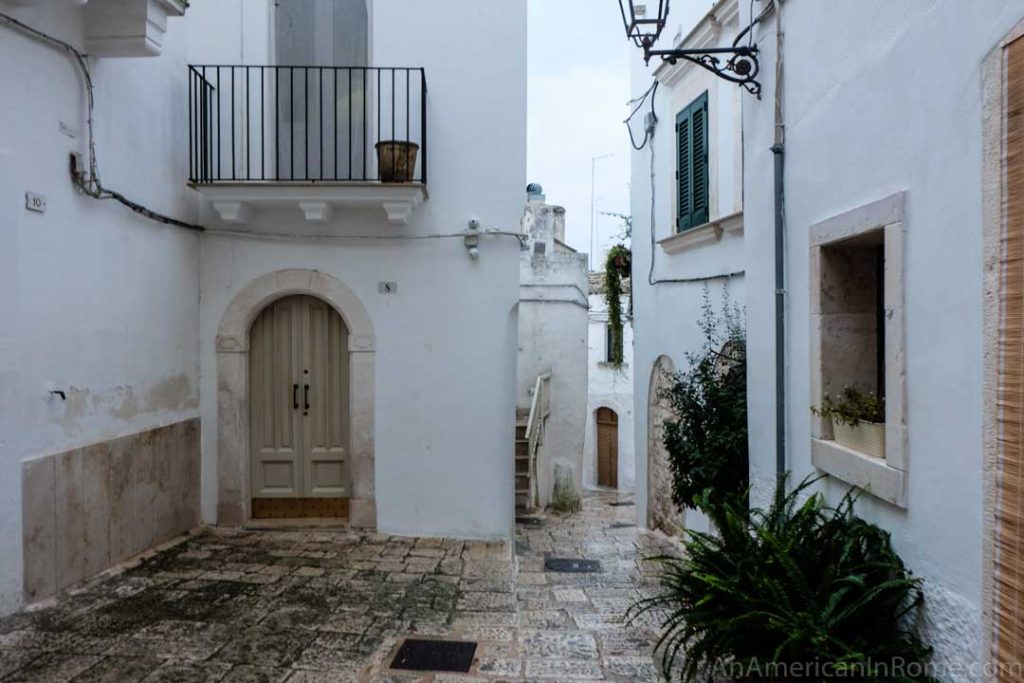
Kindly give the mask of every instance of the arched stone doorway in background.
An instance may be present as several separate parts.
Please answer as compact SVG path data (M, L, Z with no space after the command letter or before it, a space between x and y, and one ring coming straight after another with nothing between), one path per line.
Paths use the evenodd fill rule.
M664 390L671 386L672 376L677 369L669 356L661 355L654 364L649 384L647 437L647 528L660 530L670 535L679 535L684 527L684 518L682 513L677 510L672 500L672 478L667 453L663 445L663 425L665 420L672 416L670 401L664 395Z
M614 488L618 488L618 448L619 438L617 413L609 407L602 407L595 411L596 438L597 480L599 486Z

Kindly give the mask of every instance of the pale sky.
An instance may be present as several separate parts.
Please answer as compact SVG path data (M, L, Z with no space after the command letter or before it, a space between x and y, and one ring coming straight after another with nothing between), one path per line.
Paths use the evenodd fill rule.
M528 181L542 183L548 203L564 206L567 212L567 243L581 252L590 252L591 160L594 156L615 155L596 162L595 202L598 211L629 214L629 168L630 146L623 120L628 113L625 102L629 99L629 49L616 0L529 0L529 40ZM621 228L617 219L596 213L598 255L615 243ZM601 259L595 255L595 268L601 269Z

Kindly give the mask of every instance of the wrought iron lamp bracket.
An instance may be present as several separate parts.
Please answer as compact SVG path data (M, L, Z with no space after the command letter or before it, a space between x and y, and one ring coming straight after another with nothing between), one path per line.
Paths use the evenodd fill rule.
M645 47L644 53L647 64L655 56L670 64L674 64L681 59L691 62L713 73L717 76L740 86L760 99L761 85L757 79L759 72L758 49L756 45L719 48L693 49L653 50Z

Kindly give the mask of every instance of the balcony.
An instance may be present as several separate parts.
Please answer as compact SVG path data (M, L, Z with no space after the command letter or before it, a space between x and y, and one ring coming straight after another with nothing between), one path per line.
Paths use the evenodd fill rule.
M327 222L337 210L369 206L382 208L391 224L407 224L415 208L427 198L427 85L423 68L193 65L189 67L190 185L202 194L225 223L247 224L261 209L295 208L309 222Z

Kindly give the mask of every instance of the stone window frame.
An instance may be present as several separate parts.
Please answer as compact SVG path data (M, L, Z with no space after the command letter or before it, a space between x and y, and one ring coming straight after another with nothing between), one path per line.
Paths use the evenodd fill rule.
M908 445L905 328L905 268L904 251L906 238L905 193L900 192L817 223L810 229L810 322L811 350L810 389L811 405L820 405L823 383L821 283L821 249L858 237L881 231L884 236L885 270L884 274L886 435L886 455L884 459L873 458L842 446L828 438L827 421L812 415L811 428L811 460L815 467L836 478L864 489L871 495L901 508L907 508Z

